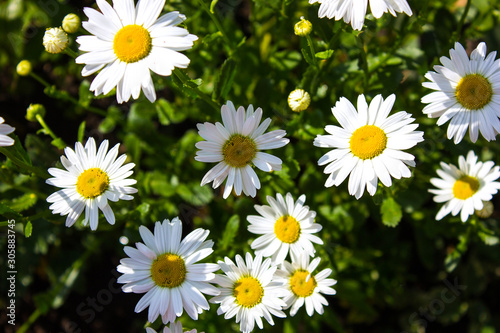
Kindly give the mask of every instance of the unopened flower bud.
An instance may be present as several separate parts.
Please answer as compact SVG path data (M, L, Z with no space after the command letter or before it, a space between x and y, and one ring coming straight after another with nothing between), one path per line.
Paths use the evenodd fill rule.
M304 37L310 34L312 30L312 23L309 21L304 19L304 17L301 17L301 20L294 25L294 30L295 34L299 36Z
M290 93L288 97L288 104L292 111L299 112L306 110L309 106L311 101L310 94L302 89L296 89Z
M494 210L494 208L493 204L489 201L483 201L483 208L480 210L475 210L475 213L478 217L483 218L489 218L492 214Z
M62 52L67 46L69 41L67 34L59 27L54 28L48 28L45 32L43 39L43 44L46 51L53 54Z
M75 14L74 13L70 13L65 16L62 22L62 28L68 33L74 33L78 30L81 25L81 21L79 17Z
M18 75L22 76L26 76L30 74L32 69L32 66L30 61L26 60L21 60L23 61L20 61L16 68L16 71Z
M29 121L35 122L37 121L36 116L39 115L43 118L45 115L46 111L44 106L40 104L30 104L28 108L27 107L26 119Z

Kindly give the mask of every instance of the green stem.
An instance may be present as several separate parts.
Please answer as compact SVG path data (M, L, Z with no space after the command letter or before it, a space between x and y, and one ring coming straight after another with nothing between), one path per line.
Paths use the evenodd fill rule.
M71 48L67 47L63 52L71 57L75 59L76 58L79 56L77 52L73 51Z
M30 72L30 75L39 82L46 87L50 87L50 84L39 76L33 72Z
M23 333L27 331L30 327L38 318L43 313L38 309L36 309L30 316L26 322L17 330L17 333Z
M223 38L229 46L230 48L228 52L230 56L236 48L236 46L229 37L223 27L222 24L216 15L212 12L207 4L202 0L198 0L198 2L201 6L208 14L216 26L217 28L221 33Z
M207 95L198 89L195 85L191 84L189 84L190 80L191 80L188 75L181 70L177 68L173 69L173 74L181 81L183 85L195 93L203 100L215 109L215 110L220 111L220 106L216 103Z
M458 25L457 29L454 35L455 35L455 37L461 36L462 28L464 24L466 18L468 14L471 4L472 1L471 0L467 0L467 3L461 18ZM457 39L459 38L454 38ZM452 42L454 42L453 40Z
M311 35L307 35L306 37L307 43L309 47L313 61L316 67L318 63L318 61L316 57L316 53L315 51L313 42L311 37L309 36Z
M36 117L37 120L40 124L44 130L53 140L57 140L58 139L62 141L62 139L58 138L55 134L45 122L43 118L40 114L37 114Z

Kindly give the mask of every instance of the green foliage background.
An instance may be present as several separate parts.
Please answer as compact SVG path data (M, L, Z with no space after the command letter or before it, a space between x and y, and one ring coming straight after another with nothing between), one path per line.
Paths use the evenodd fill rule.
M467 136L458 146L446 138L446 129L422 114L421 97L430 92L421 86L425 75L458 40L471 51L479 41L486 41L489 51L500 50L500 8L496 0L408 0L415 15L384 16L376 20L369 14L362 32L353 31L349 24L317 17L318 6L303 0L196 0L167 2L164 12L177 10L186 15L185 27L200 38L191 50L184 52L192 61L187 70L178 70L170 77L153 76L158 98L153 105L143 97L118 106L114 95L94 97L88 89L92 78L81 78L81 68L66 54L53 55L45 52L41 42L45 28L59 26L66 13L74 12L86 21L82 8L96 5L91 0L11 0L0 2L0 85L0 115L16 129L16 146L0 150L7 157L0 159L0 227L6 231L8 219L16 219L17 249L16 329L20 332L143 332L148 314L132 312L141 295L117 292L115 267L125 255L119 237L126 236L132 245L140 239L138 231L140 224L152 228L154 222L179 216L184 224L184 234L199 226L208 229L215 244L211 262L249 250L254 236L247 231L246 215L256 214L253 205L266 203L266 196L278 193L307 194L306 204L318 213L316 222L324 225L320 235L326 245L316 247L321 260L320 269L331 267L338 282L323 315L308 316L302 308L294 318L276 319L276 326L265 325L265 332L495 332L500 329L499 309L500 269L498 197L493 200L495 211L487 220L475 216L465 223L450 215L438 223L434 218L440 206L434 203L428 189L440 161L457 164L457 158L472 149L480 158L500 164L498 143L480 139L473 145ZM342 95L354 103L361 92L371 99L377 94L398 96L392 112L404 110L415 116L426 140L409 151L417 157L412 178L396 181L390 189L380 186L374 198L365 193L359 201L348 194L347 185L325 189L326 176L316 162L327 150L311 145L316 134L324 134L324 125L337 123L329 110ZM211 165L194 161L198 122L220 122L220 106L230 99L236 105L263 107L264 117L272 117L272 129L285 129L292 143L273 152L284 161L282 172L257 172L263 186L255 198L231 196L224 201L221 190L198 184ZM101 214L97 232L78 225L66 229L63 217L51 214L46 198L57 189L45 184L48 167L60 166L60 148L91 137L121 144L121 149L135 165L134 174L139 192L132 201L111 204L118 220L115 226L108 225ZM215 305L195 322L185 315L180 319L185 327L207 332L238 332L238 325L217 315ZM43 103L48 111L45 120L56 138L24 118L29 103ZM297 87L309 92L313 100L308 110L298 114L289 109L286 96ZM293 26L302 15L313 23L312 38L316 55L312 55L306 40L293 34ZM31 60L35 74L50 85L48 89L32 77L19 77L14 69L21 59ZM83 32L71 35L71 48L77 52L75 37ZM6 252L6 237L0 237L0 248ZM5 309L6 292L1 291L0 303ZM443 294L456 296L449 302L443 301ZM3 312L0 324L9 330ZM2 252L0 267L6 267ZM458 283L462 289L448 287Z

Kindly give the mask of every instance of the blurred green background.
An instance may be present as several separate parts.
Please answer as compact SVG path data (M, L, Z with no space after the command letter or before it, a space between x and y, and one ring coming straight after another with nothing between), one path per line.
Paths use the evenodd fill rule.
M323 227L319 235L326 245L315 247L322 260L319 269L330 267L338 283L323 316L316 314L309 318L302 308L295 317L275 320L275 327L265 323L265 332L500 332L500 303L499 198L492 199L495 209L490 217L463 223L456 216L434 221L440 205L434 203L428 189L440 161L456 164L459 156L472 149L482 159L500 163L498 144L480 139L473 145L467 136L458 146L446 138L446 129L422 114L421 97L431 92L421 86L425 75L459 40L469 52L481 41L486 41L489 52L500 49L500 9L497 0L473 0L466 12L467 1L445 0L408 0L414 16L387 14L377 20L368 15L363 32L357 32L344 22L318 18L318 6L303 0L220 0L214 5L205 0L168 1L163 12L177 10L187 16L184 26L199 38L191 50L184 52L192 61L185 73L191 78L183 83L176 77L153 76L158 98L154 105L144 98L119 105L114 95L95 98L88 89L91 79L80 76L81 66L66 54L53 55L45 52L41 41L46 28L61 25L62 17L73 11L85 22L84 7L96 7L94 1L34 0L9 0L0 2L0 116L17 129L15 133L35 169L42 170L59 165L60 150L51 144L52 138L38 131L41 125L25 120L25 111L30 103L41 103L47 108L46 122L70 148L81 138L109 139L111 144L122 143L120 151L136 164L133 177L139 190L133 201L112 203L118 221L111 227L101 214L97 232L81 226L64 227L65 217L51 214L46 198L57 189L45 184L43 173L26 172L10 159L0 158L0 181L1 247L0 267L6 267L7 219L16 219L17 243L16 328L33 332L144 332L148 312L134 314L134 307L142 295L124 294L116 283L116 266L125 255L122 243L140 242L139 225L152 228L154 222L179 216L184 224L184 234L197 227L209 229L215 252L208 260L214 261L248 251L255 236L247 231L246 215L256 214L254 204L267 204L266 195L291 192L296 200L301 193ZM325 134L324 125L337 123L329 110L342 95L354 103L361 92L370 99L378 94L398 96L392 112L404 110L414 115L426 140L409 151L417 158L412 178L396 181L390 189L380 186L374 198L366 194L358 201L348 194L346 180L340 187L324 188L326 176L316 162L327 150L311 145L316 134ZM196 162L197 123L221 121L219 107L229 99L236 105L263 107L264 117L272 117L271 129L285 129L291 143L272 152L283 160L283 171L269 173L257 172L263 186L255 198L231 196L224 201L221 188L199 187L202 177L213 165ZM181 319L184 327L207 332L238 332L239 325L216 314L216 305L194 322L185 314ZM297 87L311 93L312 105L302 113L291 112L287 104L287 95ZM294 35L293 26L303 16L313 23L312 38L317 55L312 59L305 39ZM35 78L17 76L15 67L22 58L32 61L34 73L54 87L46 90ZM71 36L71 48L77 52L76 36L87 33L83 30ZM9 299L2 286L0 306L4 309ZM2 310L0 326L12 331ZM212 100L211 105L200 97L200 93ZM7 269L2 269L3 287Z

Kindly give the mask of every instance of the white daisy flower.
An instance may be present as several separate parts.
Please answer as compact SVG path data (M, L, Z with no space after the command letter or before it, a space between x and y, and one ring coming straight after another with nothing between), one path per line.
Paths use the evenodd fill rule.
M164 324L175 321L185 311L192 319L197 320L200 313L209 309L209 304L203 294L218 295L220 290L208 283L216 276L212 273L220 268L217 264L209 263L196 263L213 253L213 240L205 241L210 231L199 228L191 232L181 242L182 230L182 222L176 217L171 221L165 219L162 223L156 222L153 235L145 226L139 226L139 231L144 243L136 243L137 249L129 246L124 247L124 251L130 258L121 259L120 264L117 268L118 272L123 273L118 279L118 283L124 283L123 292L146 293L138 302L135 309L137 313L149 306L148 319L152 323L160 314Z
M9 125L4 123L4 118L0 117L0 147L8 146L12 146L14 143L16 141L7 135L11 133L15 130L15 128Z
M337 20L343 19L345 23L351 23L353 29L357 30L361 30L363 26L369 1L371 12L376 19L380 18L385 13L389 12L391 15L396 16L396 12L401 13L403 12L410 16L412 15L412 11L406 0L309 0L310 5L317 2L321 3L318 14L321 19L326 16L330 19L333 18Z
M134 0L113 0L113 8L104 0L96 0L101 13L91 8L83 8L89 20L83 23L83 27L93 35L78 36L76 41L80 44L79 49L85 53L76 58L76 62L85 65L82 71L82 76L88 76L100 70L90 86L90 90L94 91L95 95L106 94L116 87L116 95L118 103L127 102L131 96L135 100L139 97L141 89L151 102L155 102L156 96L150 70L159 75L170 76L174 67L186 68L190 61L186 56L178 52L190 49L197 38L186 30L175 26L185 20L185 16L176 12L170 12L158 18L165 4L165 0L140 0L134 9Z
M52 28L47 28L43 37L43 44L47 52L54 54L60 53L65 50L69 42L68 37L66 33L62 28L58 27Z
M195 158L198 161L211 163L218 162L216 166L207 172L201 182L201 186L213 181L213 189L219 187L227 177L223 198L229 197L234 185L235 194L239 196L241 192L252 197L256 196L256 189L260 189L260 181L252 166L253 165L265 172L281 170L282 159L258 150L282 148L290 141L284 137L287 133L283 130L276 130L263 134L270 124L271 119L267 118L260 124L262 116L262 109L258 107L255 113L252 104L247 108L246 113L244 107L239 107L237 112L232 102L228 101L226 105L222 106L221 111L223 124L217 122L215 125L211 123L197 124L199 135L207 141L196 142L196 146L199 150Z
M435 72L427 72L425 76L430 82L421 83L425 87L436 91L422 97L422 103L428 104L422 111L431 118L439 117L436 125L441 126L451 119L447 132L448 139L454 138L454 143L458 144L463 138L468 128L471 141L476 143L479 131L487 141L495 140L495 136L500 132L500 72L500 59L495 60L496 52L486 53L486 45L483 41L471 52L470 60L462 45L457 42L454 49L450 49L450 58L442 56L440 60L443 66L434 66Z
M108 141L104 139L97 152L94 138L89 138L86 143L85 148L78 141L75 145L75 151L69 147L65 148L65 156L61 156L61 162L66 170L62 170L58 168L49 168L48 172L54 177L46 180L47 184L62 188L48 197L47 201L52 204L50 208L53 214L67 215L65 226L69 227L74 224L85 208L84 226L90 222L90 230L96 230L98 225L98 208L102 211L106 219L112 226L115 222L115 217L113 211L109 205L108 200L115 202L119 200L132 200L133 198L130 194L136 193L137 189L129 187L137 182L133 179L127 179L133 172L134 163L123 164L126 159L126 154L121 155L117 160L119 144L115 145L108 153Z
M500 167L496 166L493 161L481 162L477 162L478 158L473 151L469 151L466 159L460 155L458 160L459 164L458 168L454 165L441 162L440 165L442 169L438 169L437 173L440 178L432 178L431 183L438 189L430 189L429 192L435 194L434 201L440 203L446 202L438 212L436 216L436 220L440 220L450 213L455 217L460 212L461 221L466 222L469 216L474 214L475 210L481 210L483 207L483 201L487 202L491 200L493 195L497 193L500 188L500 182L495 181L500 177Z
M302 194L295 203L290 192L286 196L286 202L281 194L277 194L276 199L267 195L267 200L270 206L264 205L254 205L255 208L262 216L251 215L246 218L250 223L248 230L253 233L263 235L254 240L250 247L255 250L256 255L261 255L265 257L272 256L272 264L282 263L285 259L289 252L296 255L304 253L310 256L314 256L315 250L312 243L323 244L323 240L312 234L318 232L322 229L321 225L314 223L316 212L310 211L308 206L304 206L306 196Z
M162 333L197 333L197 330L195 329L188 331L184 331L182 325L180 321L176 321L176 322L171 323L162 330ZM153 329L147 326L146 331L146 333L158 333ZM199 333L203 333L205 332L201 332Z
M220 308L216 311L219 315L225 313L224 319L228 319L236 316L236 323L240 323L240 330L245 333L251 332L254 328L256 322L259 329L263 328L262 316L272 325L274 325L272 315L282 318L287 317L281 309L286 305L281 298L284 294L284 290L281 283L277 283L272 281L277 266L271 266L271 259L262 260L262 256L258 255L253 259L251 253L246 253L246 263L240 255L236 255L236 265L227 257L222 261L218 262L225 275L217 275L214 281L220 285L221 292L219 296L212 298L209 302L220 304Z
M312 316L315 310L318 314L323 314L323 305L327 306L329 302L320 294L335 295L336 291L331 286L337 284L336 280L327 277L332 273L332 269L325 269L314 275L311 273L316 269L322 258L315 258L309 263L309 256L300 254L299 256L292 255L292 262L284 261L279 270L275 273L275 281L283 283L287 293L284 298L286 305L286 309L291 307L290 314L293 317L301 307L305 304L307 315Z
M319 159L318 165L330 164L324 170L325 174L330 174L325 184L326 187L339 186L346 178L350 174L348 186L349 193L359 199L363 194L365 187L370 195L374 195L377 188L378 178L387 188L392 185L391 177L398 179L402 177L409 178L412 174L407 166L415 166L414 156L402 151L410 148L423 140L423 132L415 130L419 124L411 124L415 119L403 110L388 117L395 100L396 95L392 94L384 101L381 95L375 96L368 107L364 95L359 95L357 104L358 110L343 96L332 109L333 114L342 127L329 125L324 128L330 135L318 135L314 141L314 145L320 147L335 148Z

